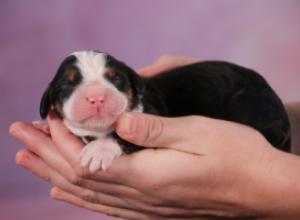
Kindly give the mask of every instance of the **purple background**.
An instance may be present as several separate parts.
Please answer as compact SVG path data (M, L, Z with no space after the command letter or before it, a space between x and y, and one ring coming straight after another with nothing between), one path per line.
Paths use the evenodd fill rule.
M0 137L1 143L0 166L0 207L1 219L73 219L111 219L101 215L80 209L48 199L49 185L36 178L14 164L14 154L24 146L8 136L8 125L15 120L31 121L39 118L38 112L40 97L62 58L72 51L87 49L97 49L109 52L135 68L139 68L151 63L162 54L170 54L191 56L203 59L222 59L235 62L255 69L262 74L285 101L300 100L298 85L300 81L300 2L296 0L254 0L250 1L228 0L218 1L200 0L178 1L174 0L156 1L151 0L113 1L45 1L16 1L2 0L0 4L0 94L1 101L0 116Z

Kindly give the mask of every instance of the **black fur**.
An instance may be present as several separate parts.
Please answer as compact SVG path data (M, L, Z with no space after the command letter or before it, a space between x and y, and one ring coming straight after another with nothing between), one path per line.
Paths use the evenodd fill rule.
M61 109L64 100L68 98L72 93L76 87L78 85L79 85L82 79L82 76L78 68L74 65L77 59L74 55L71 55L66 58L62 63L58 69L56 74L54 78L50 83L48 87L44 93L40 104L40 114L43 119L46 118L47 115L52 106L55 107L55 108L57 112L62 114ZM76 74L74 80L71 81L67 79L66 71L71 68L75 70Z
M162 116L175 117L189 115L201 115L214 118L234 121L248 125L260 131L273 146L284 151L290 151L290 146L291 142L290 135L290 128L287 114L281 101L272 89L260 75L249 69L226 62L209 61L189 65L166 72L150 78L144 78L145 88L142 93L144 109L144 112ZM130 146L128 151L136 151L135 147Z
M130 67L107 54L107 66L114 70L114 75L105 78L117 87L119 91L127 94L130 99L130 109L132 110L139 105L142 105L145 113L170 117L176 117L190 115L201 115L214 118L238 122L248 125L260 131L273 146L281 150L290 151L291 138L290 135L290 127L286 111L280 99L264 79L258 74L252 70L231 63L216 61L210 61L197 63L178 68L158 75L150 78L141 78ZM60 66L54 78L49 85L42 98L40 108L40 113L42 118L46 117L48 112L52 106L59 112L64 100L68 98L82 79L80 71L76 68L76 78L70 82L66 77L66 70L69 68L75 68L76 57L72 55L66 58ZM114 132L112 135L122 147L125 153L130 153L144 148L129 143L122 139ZM86 142L94 138L92 137L85 137Z
M112 56L111 55L107 55L106 57L107 61L106 66L112 68L115 73L115 77L113 78L107 78L110 82L116 86L121 92L125 92L126 93L130 89L132 93L132 96L130 101L131 103L130 108L132 109L136 107L140 100L139 99L139 94L142 94L142 91L144 87L143 80L138 76L136 72L124 63L119 61Z

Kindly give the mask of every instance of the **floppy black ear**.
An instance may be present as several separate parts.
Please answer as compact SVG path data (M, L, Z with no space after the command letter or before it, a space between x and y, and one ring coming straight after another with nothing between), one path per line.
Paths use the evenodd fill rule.
M51 107L55 105L57 100L57 92L58 84L62 78L65 70L65 66L69 65L75 62L76 61L76 57L73 55L69 55L71 56L66 57L60 65L56 73L54 78L51 82L46 90L43 95L40 104L40 116L44 119L46 118L48 113L51 108Z
M129 69L128 75L129 75L130 82L137 95L138 95L142 94L144 87L144 82L142 78L133 70L131 68L127 68Z
M53 89L51 85L52 84L50 84L44 93L41 100L40 105L40 116L44 119L46 118L48 113L51 108L51 107L54 103L53 102L53 97L52 99L53 93Z

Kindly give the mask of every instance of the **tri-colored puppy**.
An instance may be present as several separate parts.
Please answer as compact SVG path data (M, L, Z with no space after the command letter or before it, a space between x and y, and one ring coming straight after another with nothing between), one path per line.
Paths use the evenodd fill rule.
M192 115L200 115L238 122L251 126L260 131L273 146L288 152L290 148L290 129L287 115L281 101L272 89L260 75L253 71L230 63L215 61L200 62L175 69L150 78L140 78L135 71L109 54L93 51L81 51L70 54L61 64L54 78L49 85L42 98L40 108L41 117L45 118L51 108L56 110L62 118L65 125L71 132L80 137L86 144L81 153L81 164L93 172L101 168L104 170L108 168L114 158L119 156L123 153L129 153L142 149L119 138L114 131L114 123L119 115L124 112L135 111L169 117Z

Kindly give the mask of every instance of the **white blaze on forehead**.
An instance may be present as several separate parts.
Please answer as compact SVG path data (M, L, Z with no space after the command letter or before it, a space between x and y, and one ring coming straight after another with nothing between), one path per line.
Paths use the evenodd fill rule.
M92 51L79 51L81 52L76 52L71 54L77 57L77 61L75 65L81 70L81 74L83 75L83 81L89 82L92 81L98 81L102 79L106 69L106 54Z

